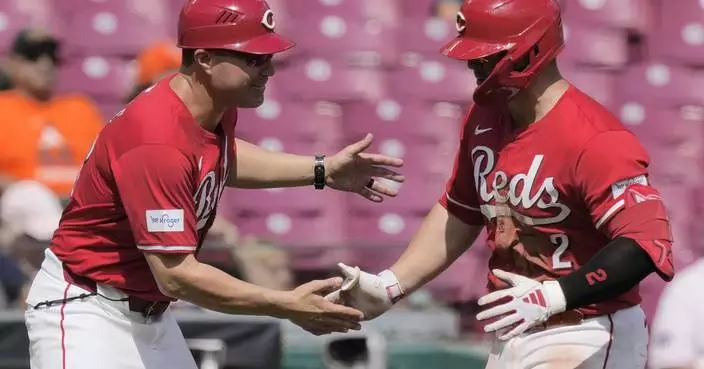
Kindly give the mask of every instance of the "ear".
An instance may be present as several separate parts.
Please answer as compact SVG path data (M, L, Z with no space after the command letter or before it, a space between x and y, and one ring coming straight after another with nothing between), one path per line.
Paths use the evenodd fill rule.
M212 66L214 65L213 54L204 49L196 49L194 52L194 58L195 64L199 65L200 67L206 74L210 75L212 71Z

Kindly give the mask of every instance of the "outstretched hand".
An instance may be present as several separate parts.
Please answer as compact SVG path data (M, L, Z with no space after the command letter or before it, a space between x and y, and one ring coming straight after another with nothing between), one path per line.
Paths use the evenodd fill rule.
M348 146L326 160L326 185L337 190L357 193L373 202L382 202L384 196L394 197L398 194L397 190L386 185L375 179L382 178L399 183L404 181L406 177L390 168L398 168L403 166L403 160L379 154L373 154L364 152L372 145L373 135L368 133L363 139Z

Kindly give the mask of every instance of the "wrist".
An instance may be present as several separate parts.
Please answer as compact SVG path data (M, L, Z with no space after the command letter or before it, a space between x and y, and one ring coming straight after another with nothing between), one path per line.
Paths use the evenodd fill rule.
M385 289L390 302L394 304L400 300L405 296L405 292L401 284L395 274L389 269L387 269L378 274L378 276L382 283Z
M265 301L267 302L269 312L266 315L281 319L289 319L292 315L292 308L295 300L290 291L267 290L263 292Z
M313 184L315 189L322 190L328 184L329 170L328 165L329 159L327 159L325 155L319 154L314 156L313 161L314 162L313 169Z
M557 314L566 311L566 299L563 290L558 281L546 281L541 284L543 284L543 290L548 303L549 313L551 315Z

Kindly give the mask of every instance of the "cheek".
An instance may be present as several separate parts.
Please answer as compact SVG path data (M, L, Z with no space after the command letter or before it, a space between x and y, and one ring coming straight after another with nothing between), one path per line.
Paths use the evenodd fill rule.
M231 90L245 87L247 85L248 77L246 73L238 67L234 65L226 63L222 63L215 66L212 71L213 85L219 88Z

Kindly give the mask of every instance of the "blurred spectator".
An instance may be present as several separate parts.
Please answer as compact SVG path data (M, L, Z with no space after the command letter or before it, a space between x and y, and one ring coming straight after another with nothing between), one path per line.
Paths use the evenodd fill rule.
M24 303L30 284L30 280L17 263L7 255L0 253L0 309L23 309Z
M0 147L0 174L10 181L28 179L40 181L62 198L68 197L76 176L93 140L104 124L97 107L88 97L76 94L54 96L54 87L60 59L60 42L51 35L41 30L32 29L19 32L11 45L8 63L8 70L15 89L0 93Z
M436 0L433 6L432 14L437 17L445 19L449 21L455 22L458 12L462 3L462 0Z
M268 241L250 236L251 237L245 237L239 245L233 249L233 256L244 280L253 284L277 290L288 290L295 287L292 272L290 266L290 260L288 252L283 248Z
M175 42L171 40L165 40L156 43L142 51L137 57L137 79L133 90L128 97L126 101L130 101L135 97L143 90L150 86L163 76L169 73L177 71L181 64L181 50L175 46Z
M678 273L670 284L666 286L661 296L653 324L649 354L649 367L655 369L692 369L704 367L704 337L701 333L704 328L704 307L702 303L704 299L704 291L701 287L701 282L704 278L704 259L701 259Z
M54 232L58 226L63 209L58 198L50 189L38 182L30 180L16 181L8 187L0 198L0 221L2 225L2 238L6 254L14 258L27 273L31 275L39 268L43 255L44 250L49 244Z

